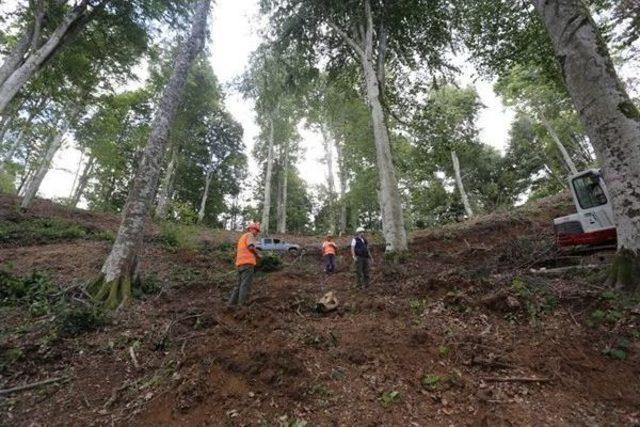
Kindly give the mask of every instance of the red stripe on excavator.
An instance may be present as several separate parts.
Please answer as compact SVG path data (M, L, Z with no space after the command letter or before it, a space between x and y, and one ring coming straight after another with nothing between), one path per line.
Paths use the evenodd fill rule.
M588 245L603 244L601 243L613 242L617 240L616 228L611 228L593 232L574 234L559 234L557 237L557 242L559 246Z

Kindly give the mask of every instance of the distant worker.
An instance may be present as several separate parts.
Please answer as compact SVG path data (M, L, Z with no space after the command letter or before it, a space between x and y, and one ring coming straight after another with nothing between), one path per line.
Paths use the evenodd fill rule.
M355 263L358 283L358 287L368 287L370 284L370 264L373 260L366 238L364 237L365 233L365 228L360 227L356 230L356 234L351 243L351 253Z
M240 237L237 244L236 266L238 273L238 281L232 293L228 302L229 306L243 305L245 304L252 285L253 278L257 261L261 256L257 247L257 237L260 232L260 227L259 223L251 222L247 228L247 232Z
M330 274L335 272L336 268L336 255L337 247L335 243L331 234L328 234L325 240L322 245L322 250L324 266L325 273Z

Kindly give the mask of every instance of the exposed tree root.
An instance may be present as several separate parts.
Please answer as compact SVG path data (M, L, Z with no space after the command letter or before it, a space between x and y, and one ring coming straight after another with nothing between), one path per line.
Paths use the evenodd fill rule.
M627 292L632 292L638 290L640 287L640 255L628 249L620 249L614 259L607 283L608 285Z
M109 282L105 281L105 277L102 273L89 287L89 290L95 302L103 305L110 310L115 310L122 306L125 306L129 304L132 298L132 283L139 281L128 275L122 275L118 278Z

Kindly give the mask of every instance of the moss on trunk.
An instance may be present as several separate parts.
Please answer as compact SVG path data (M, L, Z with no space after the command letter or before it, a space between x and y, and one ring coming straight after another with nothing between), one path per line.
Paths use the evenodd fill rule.
M608 280L608 285L629 292L637 291L640 286L640 255L628 249L621 249L617 254L613 262Z
M115 310L130 303L132 299L132 286L140 286L140 279L134 268L133 272L127 272L115 279L107 282L103 273L98 276L89 286L88 290L92 296L95 303L102 305L107 309L111 310Z

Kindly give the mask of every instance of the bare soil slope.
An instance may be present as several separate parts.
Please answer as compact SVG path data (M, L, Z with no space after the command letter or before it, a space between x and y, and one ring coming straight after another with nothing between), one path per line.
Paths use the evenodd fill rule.
M376 249L373 286L365 291L354 289L355 280L347 254L348 239L340 239L339 272L328 279L321 272L319 254L312 249L299 260L287 259L283 270L258 277L249 307L235 311L226 311L224 301L235 279L232 262L234 233L202 231L195 249L170 248L160 239L158 227L150 224L141 269L160 291L143 297L95 331L68 336L51 333L55 315L34 316L20 306L1 306L0 388L4 389L51 378L65 378L52 384L0 396L0 424L7 425L258 425L486 425L637 424L640 414L640 362L635 301L602 288L602 272L544 275L531 273L530 269L555 262L550 219L572 209L567 196L557 196L522 208L439 229L415 233L408 256L388 261ZM51 217L77 224L85 231L40 239L26 233L0 241L0 264L12 263L14 275L45 272L63 292L81 292L81 285L97 273L109 248L109 234L117 229L118 217L68 210L40 200L29 214L15 213L15 198L0 197L0 222L17 224ZM338 310L324 315L314 310L317 299L327 290L334 290L340 303ZM320 243L316 238L287 236L310 247ZM570 261L588 263L598 262L597 255Z

